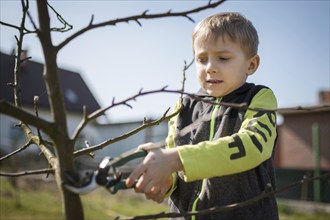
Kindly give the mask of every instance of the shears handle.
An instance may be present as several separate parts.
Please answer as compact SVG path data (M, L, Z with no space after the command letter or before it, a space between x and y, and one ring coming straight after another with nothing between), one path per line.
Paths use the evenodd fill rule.
M110 162L111 163L111 167L114 168L122 166L130 161L138 158L142 158L146 156L148 153L147 151L143 150L139 150L132 153L124 154L119 157L115 159Z
M112 194L115 194L120 190L130 189L126 186L126 179L122 179L114 185L111 187L106 189ZM129 188L134 188L134 185L131 187Z
M96 182L100 185L104 186L108 189L110 193L115 194L118 190L127 189L128 189L126 185L126 179L123 179L121 175L117 176L116 175L112 178L109 178L108 175L110 168L115 173L117 173L116 168L124 165L130 161L136 159L145 157L148 153L148 152L143 150L139 150L132 153L129 153L121 155L121 156L114 159L106 158L101 162L96 179Z

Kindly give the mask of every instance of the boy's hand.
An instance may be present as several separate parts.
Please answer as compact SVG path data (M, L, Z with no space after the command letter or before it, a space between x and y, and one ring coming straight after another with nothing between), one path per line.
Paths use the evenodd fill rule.
M135 191L140 192L145 194L147 199L151 199L159 203L163 201L166 193L170 188L172 184L172 178L171 174L176 171L182 170L182 164L179 158L178 152L175 148L171 149L165 149L155 148L155 146L152 142L139 146L139 149L145 150L149 152L141 164L138 165L135 169L130 175L126 181L126 186L131 187L138 178L138 181L135 186Z
M142 193L144 193L146 198L149 199L150 199L158 203L160 203L164 201L165 196L167 192L170 188L172 185L172 176L170 176L167 181L164 182L160 187L160 188L153 187L150 191L149 193L142 191L139 188L135 187L135 192Z

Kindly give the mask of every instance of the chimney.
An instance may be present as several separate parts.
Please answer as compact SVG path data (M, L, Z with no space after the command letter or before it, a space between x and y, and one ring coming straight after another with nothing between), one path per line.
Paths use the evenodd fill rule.
M27 50L22 50L20 58L21 60L25 60L27 57Z
M27 50L22 50L20 57L21 63L21 68L24 68L22 69L26 68L28 61L28 54Z
M319 94L319 104L321 105L330 104L330 91L320 91Z
M21 63L21 68L23 69L27 66L28 60L29 59L28 56L28 51L26 50L22 50L21 53L20 57ZM17 55L16 51L14 48L12 51L12 55L15 56Z

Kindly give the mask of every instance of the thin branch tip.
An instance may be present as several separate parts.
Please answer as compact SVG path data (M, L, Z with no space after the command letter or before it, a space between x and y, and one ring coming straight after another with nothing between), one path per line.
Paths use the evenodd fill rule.
M91 19L89 23L89 25L90 27L93 23L94 19L94 14L92 14Z
M136 18L135 22L141 27L142 27L141 21L140 23Z
M192 22L195 23L195 20L190 17L191 16L185 15L186 18Z

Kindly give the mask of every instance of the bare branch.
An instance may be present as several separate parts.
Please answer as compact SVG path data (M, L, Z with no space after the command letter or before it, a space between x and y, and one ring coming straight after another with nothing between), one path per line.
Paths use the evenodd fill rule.
M149 127L157 125L164 121L169 119L173 117L180 112L181 109L179 109L173 113L169 115L167 115L169 108L163 115L162 117L156 120L149 122L145 122L139 127L138 127L131 131L118 137L107 140L97 145L91 146L92 147L82 149L75 152L74 153L75 156L79 156L85 154L101 149L108 145L112 144L121 140L123 140Z
M15 60L14 75L14 101L16 106L20 107L21 105L21 93L20 82L20 78L21 62L22 64L21 58L22 48L24 36L24 32L26 16L28 9L29 5L27 0L27 4L24 3L24 0L21 0L22 8L22 18L21 23L19 29L19 39L15 36L17 43L17 47Z
M52 11L56 14L57 18L64 26L61 28L51 28L51 31L64 32L66 32L72 29L74 27L68 23L52 6L47 2L48 7L51 8Z
M0 158L0 161L4 160L24 150L32 144L32 142L30 139L25 145L18 149L14 151L13 152L6 155Z
M20 120L27 124L32 125L41 129L42 130L51 137L52 137L56 129L54 124L43 119L37 117L22 109L17 107L11 103L3 99L1 100L0 101L0 113L2 113L6 115L11 116Z
M47 169L43 169L30 171L26 171L14 173L10 173L0 172L0 176L15 177L25 176L29 175L44 174L54 174L55 172L55 170L53 169L49 169L49 168Z
M38 32L38 28L31 15L28 10L27 13L27 14L31 23L35 30L36 31L29 31L27 32L33 33L37 33Z
M37 118L39 118L38 107L39 98L38 96L34 96L34 101L33 99L34 104L35 114ZM41 128L37 127L37 131L39 139L42 140L41 131L40 133L40 129Z
M138 94L132 96L124 100L116 103L114 97L110 106L97 110L86 117L83 118L83 119L77 127L75 131L72 136L72 140L76 140L77 139L79 134L89 121L93 120L102 115L108 110L117 106L121 105L125 105L131 108L133 107L127 103L130 101L135 101L138 97L147 95L152 94L166 92L166 90L162 89L157 90L153 90L144 92L142 92L142 88L138 93ZM181 93L181 91L176 91L177 93Z
M57 161L55 156L54 155L48 148L45 144L49 145L49 143L45 141L41 141L38 135L35 135L31 129L24 123L20 123L18 126L23 130L27 137L29 141L30 142L37 145L49 163L52 167L56 167L57 165Z
M5 22L0 21L0 24L6 26L19 30L20 30L20 27L19 27L15 25L10 24Z
M35 31L28 30L24 25L22 28L22 24L20 27L15 25L10 24L5 22L0 21L0 24L11 28L17 29L20 33L21 30L24 35L26 34L35 33L37 32ZM23 13L23 19L21 19L25 21L25 17L27 13L29 17L32 22L32 17L31 19L29 12L28 13L29 3L27 0L25 5L23 0L21 0L22 7ZM35 29L37 29L36 27Z
M91 18L89 25L93 25L92 24L94 20L94 15L92 15Z
M102 115L108 110L117 106L122 105L126 105L130 107L132 106L127 103L130 101L135 101L138 97L152 94L161 93L166 93L183 94L191 97L199 101L215 105L220 104L215 101L206 100L192 93L184 92L182 90L173 90L165 89L168 87L164 87L157 90L153 90L142 92L142 88L137 94L122 101L116 103L114 97L110 106L100 109L92 113L83 119L77 127L75 131L72 136L72 140L76 140L86 124L90 121L93 120ZM325 105L314 107L305 107L299 106L295 108L283 108L271 109L255 108L249 107L247 103L235 103L221 102L220 105L223 106L241 109L254 111L273 112L275 111L280 113L285 112L292 111L296 111L298 110L303 112L320 111L330 109L330 105Z
M134 108L127 102L131 101L136 101L137 97L153 93L162 92L166 91L167 86L165 86L159 90L148 92L143 92L143 88L141 88L137 94L133 96L118 103L115 103L115 98L113 98L112 103L109 107L96 111L87 117L84 111L84 115L83 119L77 127L75 131L72 136L72 140L75 142L81 132L88 122L100 116L105 113L105 111L109 110L109 109L119 105L125 105L131 108ZM184 63L183 74L182 87L180 93L181 94L180 98L180 102L182 103L184 91L184 87L186 78L186 71L192 64L194 60L188 65L187 66L185 61ZM147 12L145 10L144 14ZM165 116L166 115L162 116L165 117Z
M305 178L296 182L290 184L280 189L276 190L269 190L269 187L266 186L266 190L264 192L257 196L248 200L239 203L231 204L225 206L213 207L212 208L198 211L182 213L164 213L154 214L150 215L136 216L129 218L122 218L118 217L115 219L130 220L150 219L167 218L172 218L185 217L198 216L215 213L230 211L240 208L245 207L263 199L289 190L295 187L303 184L309 182L317 180L322 180L329 179L330 177L330 173L327 173L320 176L309 178Z
M123 18L119 18L115 20L112 20L96 24L92 24L92 22L91 22L84 28L75 33L60 44L57 46L57 50L60 50L62 48L74 39L79 36L86 32L96 28L107 26L114 26L119 23L127 23L130 21L134 21L140 25L141 27L141 22L140 24L139 20L144 19L152 19L168 17L185 17L189 20L193 22L195 21L188 15L195 13L208 9L217 7L218 6L224 2L226 0L219 0L214 3L210 3L204 6L199 7L191 10L180 12L173 12L170 10L164 13L154 14L147 14L148 10L144 11L142 14Z

